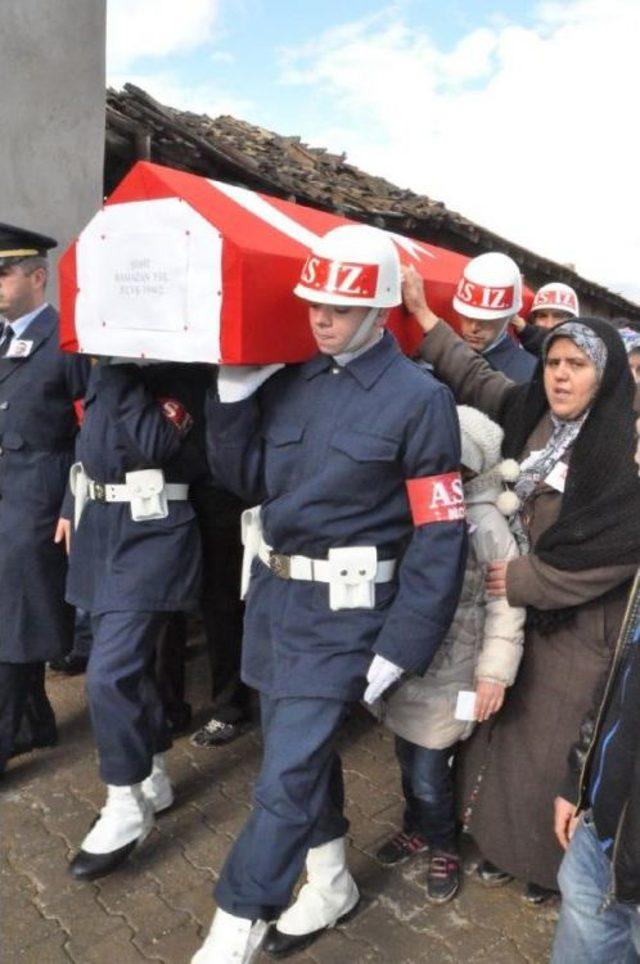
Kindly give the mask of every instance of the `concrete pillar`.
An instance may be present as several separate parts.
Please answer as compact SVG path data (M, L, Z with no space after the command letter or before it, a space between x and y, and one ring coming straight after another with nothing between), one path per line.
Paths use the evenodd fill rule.
M2 0L0 19L1 48L0 67L0 220L36 230L57 237L59 244L51 259L55 269L57 256L101 204L104 151L105 86L105 34L106 0ZM54 271L48 298L55 303L58 294Z

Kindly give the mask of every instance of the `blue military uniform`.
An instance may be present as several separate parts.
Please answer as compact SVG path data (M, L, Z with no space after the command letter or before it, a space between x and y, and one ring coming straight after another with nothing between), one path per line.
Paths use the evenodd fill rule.
M408 671L425 670L447 629L457 604L465 556L465 529L462 520L413 527L405 480L457 472L460 457L458 425L450 391L402 355L393 337L387 332L378 343L342 368L322 354L301 365L289 366L267 381L253 398L223 405L212 391L207 408L209 462L217 479L249 503L261 503L264 539L280 553L322 559L335 547L377 546L379 559L401 559L397 580L375 586L375 608L330 610L327 584L281 579L258 558L253 564L245 621L243 680L261 691L265 749L253 813L228 858L215 894L220 907L237 917L269 919L288 903L308 849L344 835L347 825L342 813L342 775L335 747L336 731L350 701L361 698L368 667L375 652Z
M481 354L495 371L500 371L515 382L520 383L529 381L532 376L537 364L537 358L513 339L506 331L495 343Z
M101 775L107 784L128 785L141 782L151 771L152 755L168 748L170 740L153 675L153 659L157 640L169 613L196 608L200 592L200 540L194 512L189 500L168 502L168 517L134 522L128 502L112 503L89 500L73 536L66 599L92 614L94 640L87 669L87 689L99 754ZM75 452L89 478L99 483L123 484L127 472L160 467L167 483L192 483L206 472L202 434L202 419L192 405L188 365L159 364L140 368L133 364L100 364L94 367L85 402L85 416Z
M58 344L58 315L54 308L45 304L20 333L18 352L14 341L0 343L0 609L3 618L0 633L0 773L3 769L28 696L29 679L36 670L38 692L43 696L44 662L69 650L73 636L73 610L63 601L67 562L63 545L54 545L53 538L63 501L78 425L73 401L84 397L89 371L89 359L60 352ZM5 357L7 350L13 351L13 357Z

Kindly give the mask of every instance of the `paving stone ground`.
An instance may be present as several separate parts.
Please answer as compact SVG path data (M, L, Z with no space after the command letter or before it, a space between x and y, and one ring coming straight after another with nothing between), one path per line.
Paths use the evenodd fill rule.
M60 723L60 746L13 760L0 790L0 884L1 916L0 959L6 964L139 964L144 960L186 964L208 930L214 907L211 892L225 856L249 812L252 784L260 758L259 733L252 731L225 749L207 750L193 748L186 737L178 738L167 760L177 791L176 806L158 820L156 828L128 865L110 877L87 885L74 882L66 866L103 801L103 789L98 778L82 678L50 677L48 684ZM342 964L432 962L442 964L536 964L547 960L557 911L554 907L533 910L521 901L519 884L487 891L471 876L478 856L467 846L464 884L457 899L444 907L432 907L425 901L424 864L419 859L398 869L383 868L372 858L377 847L398 825L402 807L391 737L358 711L345 729L342 744L349 817L351 821L349 861L364 898L361 912L348 924L329 933L305 953L289 959L294 964ZM195 646L188 664L189 695L197 712L194 725L206 719L207 671L203 655Z

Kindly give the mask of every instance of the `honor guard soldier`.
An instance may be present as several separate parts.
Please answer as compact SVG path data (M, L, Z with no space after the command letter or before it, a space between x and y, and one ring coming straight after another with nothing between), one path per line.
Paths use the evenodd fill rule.
M525 350L508 332L509 324L515 324L522 306L522 278L517 264L507 255L496 252L487 252L469 261L459 282L453 301L453 307L459 319L461 336L473 350L481 354L493 369L502 372L515 382L528 382L536 366L536 358Z
M446 632L458 600L466 547L464 512L459 474L460 448L456 413L450 391L404 356L391 334L382 331L388 308L400 303L400 267L395 245L383 231L356 225L339 227L320 239L303 268L295 293L309 303L309 322L320 353L304 364L241 370L223 367L207 406L207 443L213 475L250 504L263 504L244 514L245 580L248 575L242 678L260 692L264 750L252 813L226 861L215 892L218 908L207 940L192 960L200 964L252 961L261 943L273 957L288 956L355 911L360 894L346 866L342 771L336 748L337 733L351 703L363 697L372 702L405 672L425 670ZM306 859L307 881L294 904L285 911ZM264 922L279 917L266 935Z
M64 601L67 562L63 545L53 543L78 429L74 401L83 398L89 371L89 360L59 351L57 311L44 300L48 273L47 252L57 245L53 238L0 223L0 314L3 318L0 339L0 608L3 616L0 632L0 774L14 750L15 739L27 705L35 717L29 721L30 744L21 750L57 742L55 718L44 688L45 662L70 650L73 636L73 611Z
M536 358L541 355L543 346L549 331L564 321L579 316L580 310L578 296L573 288L563 282L552 282L544 285L536 292L527 321L518 316L513 320L521 345Z
M85 414L76 449L78 461L71 470L74 528L71 543L67 599L76 606L91 613L93 635L86 684L102 779L107 786L107 802L71 864L73 877L90 880L110 873L148 835L156 813L172 805L173 795L163 757L171 742L154 675L155 647L171 613L196 608L200 592L200 544L197 524L189 496L189 485L206 470L201 419L190 403L189 366L176 364L136 364L101 360L93 369L85 402Z

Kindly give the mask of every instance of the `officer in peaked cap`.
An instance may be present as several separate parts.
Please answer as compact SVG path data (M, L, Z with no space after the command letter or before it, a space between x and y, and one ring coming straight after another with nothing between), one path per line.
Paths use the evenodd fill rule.
M70 649L73 632L73 611L64 601L66 567L65 547L53 542L78 428L74 401L83 398L90 368L89 359L61 352L58 343L58 313L44 298L48 274L47 252L57 244L51 237L6 224L0 224L0 396L0 774L4 770L26 707L36 712L32 727L33 746L50 744L56 741L55 718L44 689L44 662Z

